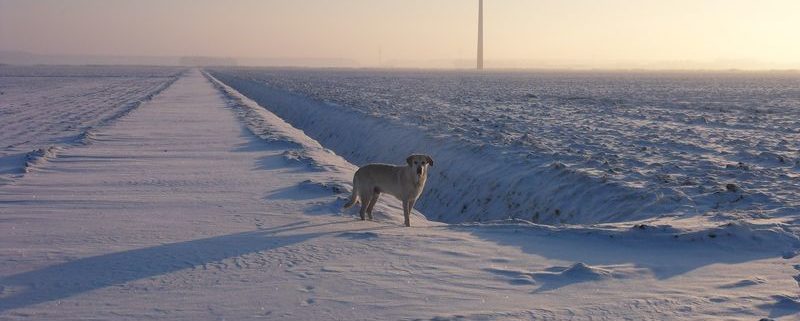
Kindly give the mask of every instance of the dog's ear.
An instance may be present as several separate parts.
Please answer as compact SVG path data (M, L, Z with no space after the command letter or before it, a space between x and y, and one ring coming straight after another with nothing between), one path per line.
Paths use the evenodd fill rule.
M409 166L412 166L412 162L415 155L411 155L407 157L406 161Z
M434 163L433 159L430 156L426 155L425 154L425 159L426 157L427 161L430 165L432 167Z

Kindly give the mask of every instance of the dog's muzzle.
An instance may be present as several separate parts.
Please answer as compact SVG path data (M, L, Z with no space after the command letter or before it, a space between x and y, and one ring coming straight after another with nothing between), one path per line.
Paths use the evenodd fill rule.
M417 167L417 174L421 176L423 171L422 172L422 167Z

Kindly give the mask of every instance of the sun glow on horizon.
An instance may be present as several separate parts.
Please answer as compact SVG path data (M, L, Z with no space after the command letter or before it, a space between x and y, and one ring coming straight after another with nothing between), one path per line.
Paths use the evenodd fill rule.
M363 67L474 67L477 31L477 0L325 0L154 1L53 0L35 1L0 0L0 51L27 51L42 54L70 54L148 56L209 56L238 58L341 59ZM677 0L671 1L635 0L484 0L484 48L487 67L664 68L700 69L705 68L775 69L800 68L800 42L796 41L800 27L800 1L786 0L758 1L734 0Z

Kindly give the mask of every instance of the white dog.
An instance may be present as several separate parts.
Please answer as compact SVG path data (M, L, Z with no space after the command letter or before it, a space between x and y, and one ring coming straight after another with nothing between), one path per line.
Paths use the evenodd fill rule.
M351 198L344 208L348 208L361 201L360 215L362 220L366 219L365 214L372 221L372 211L381 193L387 193L396 197L403 203L405 226L410 226L410 214L416 201L422 192L426 181L429 166L433 166L433 159L427 155L413 154L406 159L408 166L399 166L384 164L369 164L359 168L356 172L353 179L353 190Z

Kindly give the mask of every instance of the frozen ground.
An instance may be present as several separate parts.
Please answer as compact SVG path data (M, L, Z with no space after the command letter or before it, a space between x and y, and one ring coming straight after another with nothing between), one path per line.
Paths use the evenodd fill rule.
M109 123L150 98L175 80L181 68L137 67L15 66L0 66L0 145L0 185L21 176L29 166L44 158L51 157L64 146L86 142L85 138L92 135L92 128Z
M517 223L508 224L444 225L415 214L412 228L400 227L401 213L394 201L381 202L377 222L362 222L339 210L355 167L260 106L222 84L216 84L193 70L149 101L90 136L91 144L66 146L56 157L34 165L29 174L0 189L0 320L132 320L155 319L184 320L656 320L755 320L766 318L796 321L800 307L797 297L800 261L791 255L782 257L774 242L765 247L738 238L697 238L692 242L665 237L648 228L622 233L595 228L555 227Z
M418 207L430 219L447 222L483 222L512 218L549 225L574 224L620 230L655 227L675 236L747 234L746 239L780 239L778 247L793 251L800 247L800 75L793 73L664 73L503 73L250 69L214 69L217 77L260 103L353 163L391 162L417 150L432 154L437 161L427 190Z

